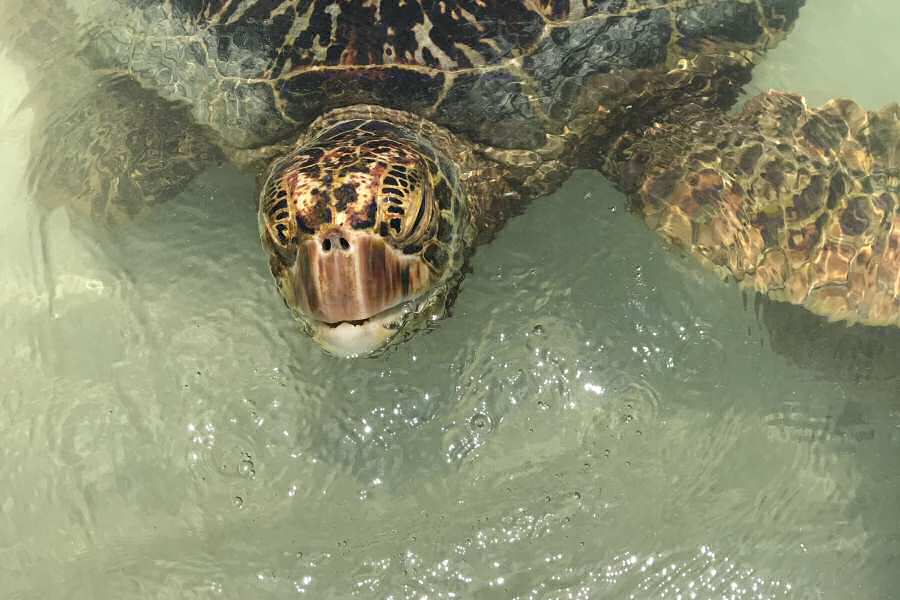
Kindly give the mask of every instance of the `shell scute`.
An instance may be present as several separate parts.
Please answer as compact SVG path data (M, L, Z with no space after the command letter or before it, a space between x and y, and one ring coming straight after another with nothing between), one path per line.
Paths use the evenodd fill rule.
M435 104L444 86L444 74L424 72L399 68L385 67L379 68L305 71L279 82L278 91L279 104L290 119L299 124L307 124L330 108L337 106L359 104L376 104L416 113L422 112Z

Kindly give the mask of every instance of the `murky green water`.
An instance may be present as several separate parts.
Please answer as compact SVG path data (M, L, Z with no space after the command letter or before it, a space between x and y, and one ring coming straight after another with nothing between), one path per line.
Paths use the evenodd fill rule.
M828 327L798 311L755 301L664 248L624 206L624 199L595 174L578 172L555 196L540 201L478 253L451 319L379 360L345 361L328 358L295 330L270 281L256 235L253 182L229 167L210 169L184 194L145 218L110 231L88 233L71 227L64 212L41 221L24 182L31 115L16 109L28 87L23 72L8 61L0 64L0 251L0 428L0 597L13 599L248 598L896 598L900 576L900 332ZM821 1L805 8L796 31L759 68L752 89L789 88L819 101L849 94L871 108L900 98L900 9L885 0Z

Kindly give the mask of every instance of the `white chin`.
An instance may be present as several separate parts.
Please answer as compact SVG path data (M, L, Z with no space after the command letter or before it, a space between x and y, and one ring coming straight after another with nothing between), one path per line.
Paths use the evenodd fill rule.
M356 324L345 322L335 325L318 322L314 326L313 340L328 352L338 357L351 358L365 356L384 347L397 332L397 323L403 318L404 314L415 306L416 301L407 301L371 317L361 324Z
M371 319L360 325L356 325L349 323L342 323L336 326L331 326L324 324L319 324L316 328L313 339L328 352L336 356L347 358L365 356L383 347L397 331L393 329L388 329L381 320Z

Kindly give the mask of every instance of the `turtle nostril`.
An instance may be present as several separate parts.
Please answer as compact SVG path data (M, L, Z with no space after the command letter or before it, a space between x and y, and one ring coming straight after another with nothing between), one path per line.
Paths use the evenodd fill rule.
M345 237L336 232L334 232L326 236L321 242L321 248L324 253L328 253L334 250L338 250L339 248L344 251L349 251L351 247L349 240Z

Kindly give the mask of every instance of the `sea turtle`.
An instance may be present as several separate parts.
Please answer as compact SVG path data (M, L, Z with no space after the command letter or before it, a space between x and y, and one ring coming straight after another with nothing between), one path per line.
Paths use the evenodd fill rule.
M900 325L900 106L869 112L844 99L811 109L800 96L772 91L750 100L739 113L730 113L759 54L781 40L797 18L804 0L107 0L102 3L69 1L84 32L73 55L85 69L104 74L89 101L51 103L34 172L42 181L67 181L65 203L111 221L173 194L209 161L225 157L259 172L258 228L279 292L311 337L333 354L360 355L377 352L444 314L455 293L472 249L533 199L554 190L574 168L598 168L627 194L636 213L668 242L749 288L831 319L875 325ZM59 7L51 6L52 19L33 16L20 39L66 37Z

